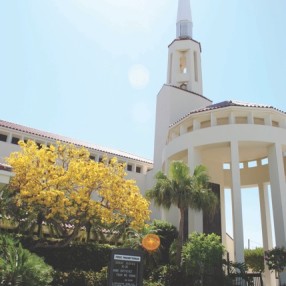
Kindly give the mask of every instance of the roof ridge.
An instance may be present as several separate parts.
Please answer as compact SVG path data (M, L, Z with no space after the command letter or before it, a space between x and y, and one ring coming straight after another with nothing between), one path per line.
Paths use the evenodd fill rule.
M0 119L0 126L22 132L34 135L53 140L84 147L87 148L96 150L101 152L106 153L117 156L125 157L131 159L151 164L153 164L154 163L150 160L124 151L116 150L107 147L99 146L99 145L86 142L65 136L34 128L16 123L11 122L3 120Z
M286 114L286 112L274 107L271 105L262 104L245 102L240 101L236 100L226 100L214 104L208 105L208 106L196 109L193 110L183 116L179 119L177 120L173 123L168 126L171 127L175 125L177 125L176 124L192 114L207 111L233 106L240 107L245 107L264 108L273 109L273 110Z

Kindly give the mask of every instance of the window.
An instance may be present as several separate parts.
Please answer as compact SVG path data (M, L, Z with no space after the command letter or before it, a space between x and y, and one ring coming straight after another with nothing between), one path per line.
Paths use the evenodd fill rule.
M188 127L187 128L187 132L192 132L193 130L193 125L192 125Z
M198 66L197 57L197 53L198 52L194 51L194 65L195 77L195 81L198 82Z
M89 156L90 160L94 160L93 161L95 160L95 156L91 155L90 154L90 158Z
M188 73L187 72L187 65L185 52L183 52L181 57L180 58L180 72L184 74Z
M217 118L217 125L227 125L229 121L228 118L229 117L225 117L223 118Z
M18 145L18 143L20 139L16 137L12 137L11 143L17 145Z
M139 166L136 166L136 173L141 173L141 169L143 169Z
M248 122L248 118L246 117L239 116L235 118L235 120L236 124L247 124Z
M230 163L224 163L223 165L223 169L226 170L230 170L231 168Z
M257 167L257 161L249 161L248 164L248 168L252 168Z
M127 164L127 171L130 171L131 173L132 169L133 169L131 164Z
M265 118L254 118L254 124L263 125L265 124L264 119Z
M98 162L103 162L103 157L100 156L98 160Z
M7 135L3 134L0 134L0 141L6 142L7 140Z
M200 127L201 128L206 128L211 126L211 122L212 121L209 120L201 122Z
M263 166L268 164L268 158L265 158L261 160L261 165Z
M38 149L41 149L42 147L42 143L36 142Z
M279 122L275 121L272 121L272 126L277 127L279 127Z
M173 54L170 55L169 64L169 85L172 81L172 68Z

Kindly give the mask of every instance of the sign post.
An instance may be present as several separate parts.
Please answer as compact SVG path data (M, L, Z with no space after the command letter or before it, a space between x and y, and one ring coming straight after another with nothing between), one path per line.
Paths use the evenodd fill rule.
M141 251L129 249L114 249L111 253L111 259L108 274L108 286L143 286L143 254Z

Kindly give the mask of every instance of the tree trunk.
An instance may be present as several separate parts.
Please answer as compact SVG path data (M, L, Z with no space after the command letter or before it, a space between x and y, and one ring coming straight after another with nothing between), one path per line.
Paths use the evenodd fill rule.
M183 243L185 243L187 241L189 233L189 226L188 228L189 221L188 216L189 212L187 207L184 211L184 221L182 233L183 233Z
M37 226L38 224L37 235L39 239L42 239L43 237L43 227L42 225L44 220L44 216L42 212L39 212L37 216Z
M91 228L92 226L89 220L86 224L86 228L87 242L89 242L91 238Z
M180 209L180 220L179 229L178 238L177 247L176 260L177 266L180 266L181 264L181 256L182 248L184 241L184 232L185 214L185 209L181 208Z

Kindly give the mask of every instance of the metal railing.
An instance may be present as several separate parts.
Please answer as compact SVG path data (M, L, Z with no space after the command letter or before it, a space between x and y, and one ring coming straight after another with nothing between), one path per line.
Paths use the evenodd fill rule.
M263 281L261 273L248 273L243 276L239 274L230 274L229 277L231 278L232 282L232 286L263 286Z

